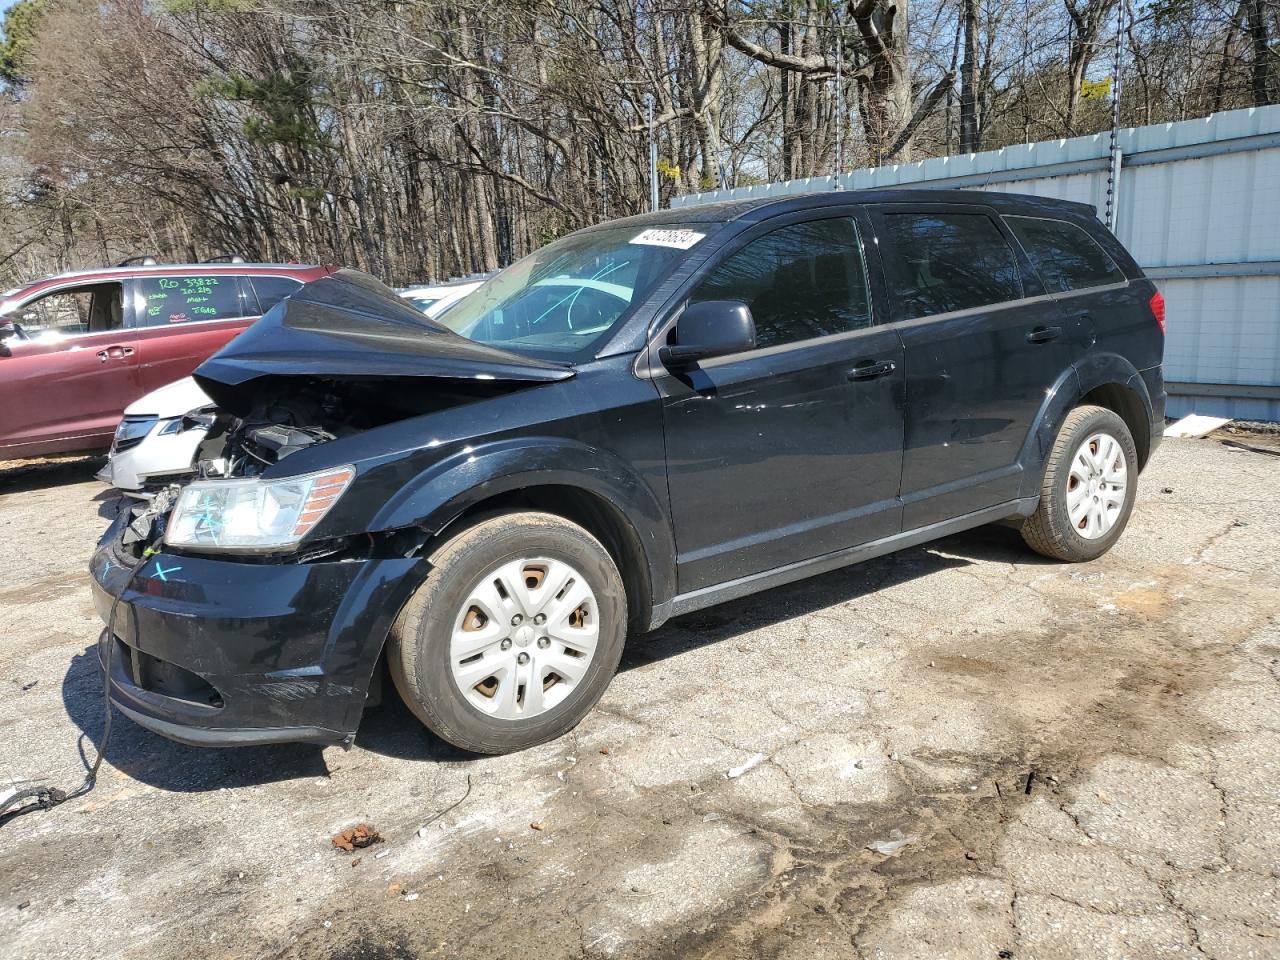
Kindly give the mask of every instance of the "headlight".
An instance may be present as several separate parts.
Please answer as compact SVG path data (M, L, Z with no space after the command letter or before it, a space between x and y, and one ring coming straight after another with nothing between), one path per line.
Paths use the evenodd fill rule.
M355 475L354 467L345 466L302 476L276 480L238 479L193 482L184 488L170 516L164 539L169 546L197 549L237 551L257 551L295 546L325 516Z
M158 417L153 415L146 415L142 416L125 416L115 429L114 444L118 450L141 441L152 429L158 421Z

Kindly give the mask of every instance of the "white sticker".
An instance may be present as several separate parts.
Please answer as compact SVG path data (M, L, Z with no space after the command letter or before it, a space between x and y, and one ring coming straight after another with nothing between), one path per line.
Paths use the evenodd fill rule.
M686 250L690 248L706 236L705 234L686 229L647 229L629 241L633 244L651 245Z

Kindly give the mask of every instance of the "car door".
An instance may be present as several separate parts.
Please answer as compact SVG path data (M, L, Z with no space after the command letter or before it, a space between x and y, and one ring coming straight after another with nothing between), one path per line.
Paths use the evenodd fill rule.
M885 204L871 208L894 316L905 350L907 403L902 485L905 530L915 529L1018 498L1021 479L1020 451L1050 389L1088 348L1092 328L1082 317L1068 318L1045 292L1024 254L992 209L974 204Z
M258 318L258 300L242 276L224 274L142 275L128 282L139 328L137 334L142 355L139 367L139 377L146 393L192 374L196 367Z
M896 533L900 530L899 482L903 437L903 350L896 332L876 325L861 237L853 216L831 216L828 210L822 218L792 215L754 228L700 273L686 301L739 300L750 305L757 330L757 349L704 362L692 369L673 371L660 368L655 380L662 396L671 509L678 554L678 586L682 593L756 574Z
M125 319L119 282L64 286L35 297L14 309L9 316L23 333L6 339L0 354L0 456L7 458L107 447L124 407L142 393L137 376L138 344Z

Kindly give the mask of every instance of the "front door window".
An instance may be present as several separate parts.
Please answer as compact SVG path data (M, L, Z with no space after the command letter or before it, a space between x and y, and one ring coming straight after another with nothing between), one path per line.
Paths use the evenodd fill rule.
M30 302L11 313L9 317L21 331L24 337L36 340L59 340L80 334L105 332L122 328L124 324L119 284L109 283L59 291Z

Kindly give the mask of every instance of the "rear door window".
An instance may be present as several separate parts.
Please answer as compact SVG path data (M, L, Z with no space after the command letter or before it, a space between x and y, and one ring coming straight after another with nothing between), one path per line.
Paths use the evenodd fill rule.
M256 295L258 304L258 313L265 313L285 298L296 292L303 285L300 281L285 277L263 276L251 276L249 280Z
M187 276L139 277L136 282L138 294L137 313L139 321L144 326L162 326L193 322L230 319L257 316L257 301L251 301L242 288L239 277L226 275L193 275Z
M758 238L727 258L702 280L690 298L691 302L714 300L740 300L750 306L756 327L758 348L772 347L865 328L873 324L865 271L855 224L850 218L832 218L788 225Z
M993 219L984 213L923 212L888 212L883 215L888 272L892 296L897 302L900 319L912 319L1014 301L1023 296L1019 265L1013 249Z
M1005 221L1024 248L1050 292L1064 292L1126 281L1126 277L1113 260L1085 230L1071 223L1054 219L1008 216Z

